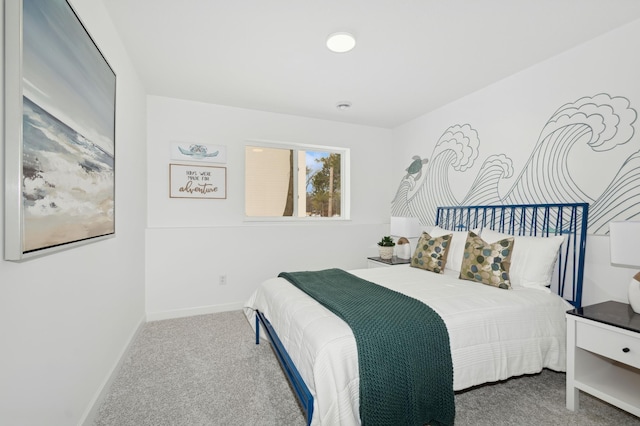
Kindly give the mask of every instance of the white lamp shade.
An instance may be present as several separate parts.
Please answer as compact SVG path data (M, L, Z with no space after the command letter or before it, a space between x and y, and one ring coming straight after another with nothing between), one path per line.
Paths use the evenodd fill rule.
M640 267L640 221L625 221L623 222L611 222L609 225L610 247L610 259L612 264L621 266Z
M640 266L640 250L637 243L640 242L640 221L626 221L624 222L611 222L609 225L611 263L616 265L636 267ZM640 283L638 280L640 277L640 272L631 279L628 288L628 295L629 303L633 311L640 315Z
M421 226L418 218L412 217L391 217L390 226L390 234L397 237L414 238L419 237L421 233ZM396 256L401 259L411 259L411 249L410 244L400 244L396 246Z
M412 217L391 217L390 226L390 234L397 237L414 238L421 236L421 228L420 223L418 218Z

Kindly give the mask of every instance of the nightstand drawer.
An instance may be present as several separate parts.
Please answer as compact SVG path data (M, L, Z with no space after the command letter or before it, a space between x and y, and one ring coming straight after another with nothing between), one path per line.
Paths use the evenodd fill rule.
M576 346L583 349L602 355L606 357L640 369L640 334L636 337L621 333L614 330L582 322L577 322L576 327Z

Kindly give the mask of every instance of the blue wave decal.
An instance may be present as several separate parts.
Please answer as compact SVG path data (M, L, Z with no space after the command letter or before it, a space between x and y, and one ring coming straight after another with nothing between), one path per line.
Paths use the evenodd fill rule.
M425 224L432 223L438 205L461 205L590 202L589 234L607 234L610 220L625 220L640 217L640 150L633 153L620 166L618 172L603 192L594 198L572 173L570 167L571 160L575 160L575 146L587 146L594 154L610 151L631 141L635 134L636 110L632 108L628 99L602 93L591 97L584 97L560 107L546 123L528 160L510 189L502 196L499 191L501 181L514 175L513 161L505 154L490 155L484 162L466 194L459 198L454 195L450 187L448 174L451 169L464 172L473 166L479 155L480 141L476 130L468 124L451 126L440 137L429 160L415 155L407 168L391 205L392 216L416 216Z

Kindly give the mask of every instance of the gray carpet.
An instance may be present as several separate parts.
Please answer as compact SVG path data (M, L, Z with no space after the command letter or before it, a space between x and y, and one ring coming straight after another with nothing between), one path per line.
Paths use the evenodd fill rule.
M192 425L305 425L304 417L269 345L265 343L255 345L253 332L241 311L229 312L147 323L135 340L96 417L95 426ZM456 425L640 425L640 419L582 393L580 397L580 410L574 413L565 409L565 374L545 370L541 374L512 379L496 384L482 386L456 394Z

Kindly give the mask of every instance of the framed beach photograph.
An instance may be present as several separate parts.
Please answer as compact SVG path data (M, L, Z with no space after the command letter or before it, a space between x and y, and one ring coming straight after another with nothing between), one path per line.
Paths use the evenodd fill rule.
M69 3L64 0L5 0L5 235L4 260L23 260L115 236L115 131L116 75Z

